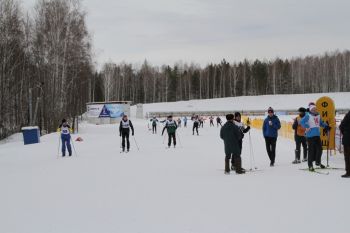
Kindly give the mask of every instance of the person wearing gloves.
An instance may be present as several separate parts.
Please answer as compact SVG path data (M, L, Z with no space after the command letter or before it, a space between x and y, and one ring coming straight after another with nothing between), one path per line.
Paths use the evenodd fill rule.
M307 161L307 144L305 134L305 130L301 125L301 119L305 116L306 112L306 109L302 107L298 109L299 114L294 120L292 127L295 133L294 136L295 141L296 145L295 154L295 160L291 163L296 164L301 163L301 146L302 144L303 150L303 159L302 161L305 162Z
M132 132L132 136L134 136L134 128L132 122L128 119L127 115L124 115L120 123L119 130L120 137L122 137L122 151L125 152L125 139L127 143L127 152L129 152L130 148L130 140L129 142L130 128Z
M314 171L313 162L315 161L316 162L316 166L318 166L322 169L326 167L321 163L322 151L322 147L320 135L321 134L320 129L320 127L323 127L327 132L331 129L330 128L327 124L322 121L320 116L314 103L310 103L309 106L309 112L305 114L305 115L301 120L300 122L302 127L305 128L306 135L308 147L308 166L310 171Z
M276 144L278 135L278 131L281 127L280 121L278 117L274 114L274 111L272 107L268 107L268 115L265 119L263 123L263 135L265 139L266 148L270 161L270 166L273 167L275 163L276 151Z
M62 119L61 123L58 128L57 132L59 132L61 133L61 137L62 147L61 146L62 153L62 157L65 157L66 153L66 146L70 157L71 156L72 156L71 140L71 136L72 130L68 123L66 119Z

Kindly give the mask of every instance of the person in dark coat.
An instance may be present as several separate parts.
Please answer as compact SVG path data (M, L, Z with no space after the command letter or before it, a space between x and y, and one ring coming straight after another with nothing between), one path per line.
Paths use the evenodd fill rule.
M220 138L224 141L225 151L225 174L229 174L230 172L230 166L229 166L231 157L234 161L235 165L235 170L237 174L241 174L245 173L245 171L242 167L241 154L240 141L242 138L240 128L235 125L234 120L234 115L229 113L226 117L227 121L223 126L220 131Z
M131 127L132 132L132 136L134 136L134 128L132 122L129 120L128 119L127 115L124 115L120 123L119 130L120 137L122 137L122 150L124 153L125 149L125 139L127 142L127 152L129 152L130 148L130 140L129 142L130 129Z
M344 151L345 165L346 173L341 177L346 178L350 178L350 111L349 111L344 118L341 123L339 127L341 132L343 136L342 139L342 143L344 146Z
M265 139L266 147L267 152L270 160L270 166L273 167L275 163L275 159L276 155L275 150L276 152L276 144L278 135L278 131L281 127L281 125L279 119L274 113L273 107L269 107L268 110L268 115L264 121L263 126L263 135Z
M305 116L306 110L306 109L302 107L298 109L299 114L294 120L292 127L293 128L295 132L294 137L296 145L295 154L295 160L291 163L296 164L301 163L301 146L302 144L303 150L303 159L302 161L305 162L307 161L307 153L308 155L307 149L308 151L307 144L305 134L305 127L304 129L301 125L301 119Z
M168 137L168 147L169 149L171 145L171 141L173 138L173 144L175 149L176 145L176 135L177 125L175 119L174 121L172 115L168 116L167 120L164 127L162 131L162 137L166 128L167 129Z

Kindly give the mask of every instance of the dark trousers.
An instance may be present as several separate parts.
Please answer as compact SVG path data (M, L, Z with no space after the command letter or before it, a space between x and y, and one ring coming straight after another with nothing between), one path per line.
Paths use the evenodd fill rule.
M65 156L66 148L67 147L69 154L70 157L72 154L71 143L70 145L71 136L68 134L61 134L62 148L61 147L62 151L62 156Z
M173 145L176 146L176 137L175 132L173 133L168 133L168 144L169 148L171 145L171 141L173 138Z
M309 167L313 167L313 161L317 162L316 163L316 165L320 165L321 163L322 149L321 140L319 136L315 136L317 137L313 137L307 138L308 150L308 165Z
M187 127L187 121L184 121L184 127Z
M275 162L276 152L275 154L276 148L276 146L277 138L273 137L265 137L265 140L266 148L271 164L273 165Z
M350 146L344 146L344 151L345 165L346 173L350 175Z
M193 126L193 135L195 130L195 128L198 136L198 123L194 123Z
M217 122L217 127L219 127L219 125L222 126L221 122Z
M301 144L303 148L303 158L306 159L307 157L307 146L306 137L302 136L295 135L297 136L295 136L296 150L296 159L300 160L301 148Z
M203 128L204 126L204 122L202 120L199 125L200 126Z
M125 149L125 139L127 143L127 150L131 149L130 148L129 133L130 132L122 132L122 147L124 151Z
M156 124L151 126L153 127L152 128L153 134L156 133L157 133L157 128Z
M213 126L214 128L214 125L213 120L210 120L210 127Z

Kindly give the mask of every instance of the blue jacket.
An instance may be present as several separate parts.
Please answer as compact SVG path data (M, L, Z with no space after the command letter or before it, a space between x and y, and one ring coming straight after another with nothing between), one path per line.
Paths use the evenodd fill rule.
M327 124L322 121L319 114L313 115L315 114L309 113L307 113L301 120L300 122L302 127L309 130L306 131L306 137L308 138L320 136L320 126L323 127L327 127Z
M271 116L273 117L268 116L264 121L263 126L263 133L264 137L270 137L277 138L278 136L278 131L281 127L280 121L278 117L275 115ZM269 121L272 121L272 125L269 125Z

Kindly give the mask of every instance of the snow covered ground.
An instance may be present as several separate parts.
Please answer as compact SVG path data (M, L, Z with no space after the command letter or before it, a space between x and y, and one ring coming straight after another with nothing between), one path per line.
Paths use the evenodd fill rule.
M19 140L9 141L0 145L0 232L9 233L94 233L99 232L144 233L268 233L275 232L282 233L325 232L344 233L349 232L348 224L350 204L349 199L350 189L349 180L340 178L344 171L330 170L330 175L313 174L299 169L306 167L306 163L292 166L291 162L294 158L294 145L291 140L280 138L277 145L276 167L270 169L261 131L252 129L251 135L256 165L260 170L243 175L223 175L224 160L223 143L219 138L219 128L209 128L207 122L204 129L200 129L200 136L192 136L191 128L177 130L182 144L175 149L166 149L161 134L154 135L148 130L146 121L134 120L136 138L141 150L136 149L133 139L131 138L132 151L128 154L119 154L119 138L116 125L81 125L79 133L72 138L82 137L84 142L74 142L78 157L57 159L58 135L55 133L43 136L40 144L23 146ZM245 168L250 168L249 151L249 135L244 138L243 163ZM331 158L330 164L335 167L344 167L342 154Z
M322 93L308 94L286 95L275 95L253 96L232 97L226 98L196 100L162 103L144 104L143 107L144 116L148 112L197 111L241 111L264 110L271 106L276 110L288 110L297 109L302 106L306 107L311 102L316 102L321 96L328 96L334 100L337 109L350 109L350 105L349 101L350 97L350 92L343 92L339 93ZM136 106L131 106L131 115L136 117Z

